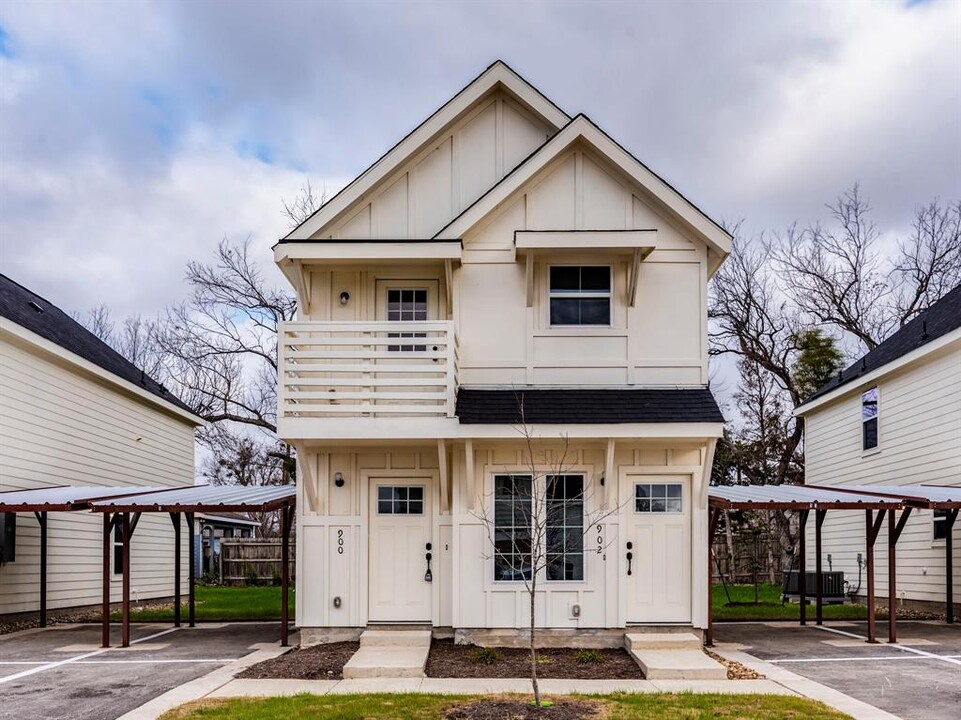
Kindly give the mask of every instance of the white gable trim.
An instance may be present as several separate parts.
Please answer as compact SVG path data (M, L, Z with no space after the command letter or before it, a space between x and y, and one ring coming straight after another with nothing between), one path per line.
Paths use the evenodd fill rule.
M939 351L961 340L961 327L952 331L890 362L885 364L862 376L845 383L812 401L804 403L796 408L792 414L796 417L802 417L813 411L860 390L901 369L924 360Z
M435 239L458 239L487 216L576 141L583 140L695 231L714 252L723 258L731 250L731 236L666 182L641 163L583 115L579 115L522 164L435 235Z
M497 61L378 160L356 179L287 235L283 240L306 240L330 223L387 177L478 101L500 86L519 99L526 108L556 130L568 123L570 118L548 99L501 61Z

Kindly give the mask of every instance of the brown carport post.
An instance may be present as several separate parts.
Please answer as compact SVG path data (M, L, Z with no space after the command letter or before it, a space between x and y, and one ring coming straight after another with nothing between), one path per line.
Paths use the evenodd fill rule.
M806 524L810 510L806 509L799 510L799 575L798 582L800 613L800 625L806 625L807 619L806 568Z
M188 584L188 626L192 628L195 627L195 579L196 557L195 534L195 514L192 512L185 512L184 514L189 530L189 550L188 555L189 561Z
M945 539L946 603L946 622L950 624L954 622L953 573L953 539L952 541L953 528L959 513L959 508L947 511L947 533Z
M47 511L35 511L35 515L40 527L40 592L39 619L41 628L46 628L47 624L47 555L48 545L47 522Z
M885 514L884 510L879 510L875 521L873 517L873 510L869 509L866 512L866 560L868 631L868 643L876 643L876 628L875 587L874 548Z
M815 509L815 541L816 563L816 582L815 586L816 598L816 624L819 626L823 624L823 589L822 566L822 527L827 511L823 509Z
M282 591L281 624L281 646L286 648L289 644L289 574L289 548L290 534L293 517L293 508L286 504L280 510L280 519L282 543L281 549L282 561L281 581Z
M174 530L174 572L175 576L174 581L174 623L175 627L181 627L181 557L182 553L181 546L181 515L178 511L169 513Z
M904 508L900 518L895 523L895 509L888 510L888 575L889 603L889 642L894 644L897 640L896 599L896 545L899 538L911 513L912 508L909 506Z

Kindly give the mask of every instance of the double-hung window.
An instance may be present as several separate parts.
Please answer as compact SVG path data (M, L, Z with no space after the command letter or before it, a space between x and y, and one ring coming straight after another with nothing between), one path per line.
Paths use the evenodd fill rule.
M544 559L536 564L545 571L547 581L579 581L584 579L584 477L580 475L550 475L536 481L544 484L535 486L535 480L529 475L495 475L494 483L494 581L531 580L536 557Z
M878 387L874 387L862 393L861 399L862 439L862 449L865 451L874 449L878 447L878 428L879 414L878 391Z
M941 541L946 539L948 532L948 528L949 510L941 509L935 509L933 513L933 541Z
M607 326L611 325L612 270L611 266L578 266L554 265L549 268L549 302L550 324L554 326Z

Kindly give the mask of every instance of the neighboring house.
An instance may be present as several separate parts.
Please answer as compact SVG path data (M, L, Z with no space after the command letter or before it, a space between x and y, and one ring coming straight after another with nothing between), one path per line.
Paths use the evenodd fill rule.
M814 485L961 485L961 285L841 373L795 410L805 423L806 484ZM945 587L945 511L913 510L897 545L897 593L903 600L935 602L937 611L943 610ZM852 593L858 590L859 560L864 551L865 526L864 513L837 511L828 513L823 528L824 554L830 554L832 569L844 571ZM878 573L877 595L887 597L887 575ZM886 543L878 541L876 553L879 563L886 563ZM961 574L954 573L955 598L961 597ZM961 541L953 545L955 567L961 562ZM867 594L863 582L857 595ZM955 535L961 523L955 523Z
M221 513L217 515L206 513L196 515L197 527L197 541L200 551L197 555L197 565L195 572L197 577L207 574L219 574L220 541L224 539L245 538L253 538L260 523L251 519L243 513Z
M538 623L549 629L607 629L612 643L620 644L624 626L645 623L705 627L707 614L707 483L723 419L708 387L707 282L731 248L728 234L583 115L571 118L501 62L495 63L275 246L275 259L298 293L299 318L281 328L278 430L298 450L298 563L297 622L306 641L348 635L371 623L420 623L455 629L463 639L494 628L510 634L527 623L528 602L520 575L490 547L489 529L501 550L522 545L527 530L503 509L523 500L532 473L519 411L532 435L538 474L555 470L568 440L564 481L550 481L551 500L568 508L564 525L549 528L570 538L541 580ZM604 508L614 512L596 527L584 528L585 518Z
M188 407L57 307L8 278L0 274L0 492L68 485L121 486L188 486L194 483L194 428L204 423ZM60 608L90 605L101 602L102 518L86 512L50 513L48 520L48 608ZM144 515L132 540L132 591L140 599L173 595L173 529L168 516ZM16 559L0 566L0 614L34 611L38 608L39 560L39 528L33 514L21 513L16 516ZM120 535L113 558L114 579L121 578ZM120 600L120 582L113 582L114 600Z

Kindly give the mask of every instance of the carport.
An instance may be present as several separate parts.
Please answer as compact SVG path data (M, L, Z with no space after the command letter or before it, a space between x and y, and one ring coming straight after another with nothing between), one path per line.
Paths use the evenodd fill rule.
M194 541L195 528L194 517L197 512L278 512L281 538L281 588L282 596L281 619L281 644L287 647L289 630L289 542L295 507L296 488L292 485L260 487L219 486L201 485L127 495L97 500L89 504L90 509L103 514L103 578L102 647L109 647L110 611L110 565L111 535L116 526L121 527L123 576L122 599L122 647L130 646L130 545L132 537L143 513L167 513L173 523L175 538L174 626L179 627L181 623L180 599L181 553L180 543L181 517L186 521L190 538L188 545L190 569L194 567L196 551ZM195 579L192 570L188 575L188 621L190 628L195 626Z
M40 531L39 564L39 620L41 629L47 627L47 580L48 512L72 512L90 509L91 501L127 495L143 493L145 488L70 486L55 486L53 487L9 491L0 493L0 513L33 513L38 523Z
M953 486L838 486L837 491L873 495L892 498L900 498L907 506L923 509L942 510L946 511L945 562L946 586L946 623L954 623L953 570L953 529L961 507L961 487Z
M823 624L823 598L821 528L828 510L861 510L865 511L868 624L868 642L876 643L874 580L874 547L886 515L888 519L889 608L896 608L896 544L913 508L899 496L887 496L857 492L849 488L845 493L836 488L784 485L751 485L747 486L713 486L709 488L708 558L713 555L713 544L722 510L793 510L799 513L799 579L800 625L807 624L806 555L805 527L811 510L815 511L815 561L816 569L815 590L816 624ZM708 561L708 612L707 645L713 645L713 611L711 602L712 566ZM889 643L897 642L896 615L892 610L889 614Z

